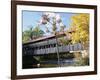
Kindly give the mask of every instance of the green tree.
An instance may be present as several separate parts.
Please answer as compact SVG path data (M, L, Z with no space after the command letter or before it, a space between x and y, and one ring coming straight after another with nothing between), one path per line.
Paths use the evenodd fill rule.
M35 39L43 36L44 32L45 31L43 31L38 27L40 26L36 26L33 30L33 33L32 34Z
M32 32L33 34L32 28L32 27L28 29L30 30L27 30L23 31L22 36L22 41L25 42L29 41L32 37Z
M44 32L45 31L43 31L38 27L40 26L36 26L33 30L32 26L31 28L28 29L30 30L25 30L23 33L23 42L26 42L30 40L36 39L43 36Z

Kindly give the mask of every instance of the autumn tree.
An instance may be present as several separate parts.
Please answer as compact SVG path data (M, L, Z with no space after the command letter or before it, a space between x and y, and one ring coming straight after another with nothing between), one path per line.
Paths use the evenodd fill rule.
M72 31L75 31L71 33L73 34L71 35L72 39L72 43L81 43L85 46L83 47L87 47L87 46L89 42L89 14L83 14L85 13L81 14L77 14L73 16L72 16L71 20L72 18L72 22L71 26L73 26L69 29Z

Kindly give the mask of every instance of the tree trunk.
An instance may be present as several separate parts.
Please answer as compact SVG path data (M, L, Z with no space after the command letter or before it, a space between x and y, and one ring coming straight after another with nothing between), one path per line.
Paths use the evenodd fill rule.
M58 42L57 37L55 34L56 43L57 53L58 62L58 66L61 67L60 62L59 50Z

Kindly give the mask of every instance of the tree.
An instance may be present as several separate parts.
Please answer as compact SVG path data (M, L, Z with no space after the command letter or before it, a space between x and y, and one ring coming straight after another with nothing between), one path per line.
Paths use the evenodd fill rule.
M36 26L33 30L33 33L32 34L35 39L43 36L44 32L45 31L43 31L38 27L40 26Z
M43 36L44 32L45 31L43 31L38 27L40 26L36 26L33 30L32 26L31 28L28 29L30 30L25 30L23 33L23 42L26 42L30 40L36 39Z
M55 13L50 13L48 12L43 14L41 20L40 18L39 24L46 25L48 23L49 23L53 26L51 26L52 31L49 30L48 27L45 26L47 30L47 32L49 32L55 35L56 43L57 52L58 62L58 66L60 66L60 59L59 52L58 41L58 37L57 37L59 32L61 32L56 30L58 29L57 23L61 29L59 30L63 31L62 30L64 31L65 25L63 25L60 15Z
M32 27L28 29L30 30L25 30L22 34L22 41L25 42L30 41L28 40L32 39L32 35L33 31L32 32L32 28Z
M72 39L72 43L79 43L79 42L83 44L85 48L86 46L87 48L87 46L89 42L89 14L83 14L85 13L81 14L77 14L73 16L72 17L72 25L71 23L72 27L69 29L75 32L72 32L72 37L71 35Z

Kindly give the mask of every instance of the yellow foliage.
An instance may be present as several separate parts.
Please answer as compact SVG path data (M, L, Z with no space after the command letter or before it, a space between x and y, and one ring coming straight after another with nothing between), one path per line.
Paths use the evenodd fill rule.
M72 25L71 29L74 29L75 32L72 33L72 43L76 43L80 42L83 43L87 43L89 40L89 14L77 14L73 16L72 17L72 22L71 27Z

